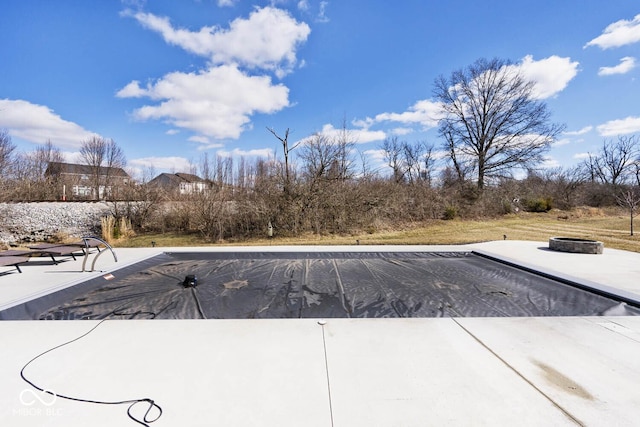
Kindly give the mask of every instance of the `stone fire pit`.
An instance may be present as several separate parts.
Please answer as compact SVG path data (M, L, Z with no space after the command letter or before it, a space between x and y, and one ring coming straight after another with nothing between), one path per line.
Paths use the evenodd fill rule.
M549 239L549 249L557 251L574 253L597 254L603 254L604 244L601 242L593 240L564 237L553 237Z

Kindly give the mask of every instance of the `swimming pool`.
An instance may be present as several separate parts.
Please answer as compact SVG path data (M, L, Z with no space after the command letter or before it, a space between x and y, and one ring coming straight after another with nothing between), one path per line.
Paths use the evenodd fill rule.
M112 318L131 319L154 318L189 319L333 318L454 317L590 316L624 314L640 315L640 307L635 303L581 287L577 284L528 271L470 252L233 252L165 252L146 260L74 286L0 312L0 319L95 319Z

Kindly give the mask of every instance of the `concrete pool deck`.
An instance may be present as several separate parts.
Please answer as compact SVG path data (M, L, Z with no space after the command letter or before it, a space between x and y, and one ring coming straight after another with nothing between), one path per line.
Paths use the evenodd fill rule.
M20 378L21 368L40 353L78 337L100 324L87 336L38 358L24 372L33 383L60 395L109 402L150 397L164 412L152 426L304 426L546 425L637 425L640 405L640 317L606 317L452 318L428 319L337 319L231 320L56 321L0 321L3 362L0 366L0 425L23 426L138 425L127 416L127 405L102 405L72 401L39 392ZM605 248L602 255L573 254L548 251L546 242L500 241L460 246L347 246L346 251L474 251L640 299L640 254ZM337 251L342 247L232 247L116 249L118 264L106 253L95 264L101 272L81 274L82 259L57 264L32 260L18 271L0 275L0 310L166 251L289 251L294 250ZM145 411L141 403L131 410L139 419Z

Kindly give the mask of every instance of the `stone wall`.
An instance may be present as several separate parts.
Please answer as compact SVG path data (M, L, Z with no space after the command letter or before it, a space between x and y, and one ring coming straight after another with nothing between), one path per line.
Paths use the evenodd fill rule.
M100 218L109 215L110 209L108 204L100 202L42 202L38 203L0 203L0 243L5 245L46 241L58 236L67 236L73 238L78 238L84 236L100 235Z

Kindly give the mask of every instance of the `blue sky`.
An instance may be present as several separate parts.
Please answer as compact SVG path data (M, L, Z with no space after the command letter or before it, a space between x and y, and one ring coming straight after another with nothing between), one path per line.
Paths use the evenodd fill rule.
M283 0L245 2L241 0L102 0L6 0L0 15L0 128L8 130L19 150L28 151L49 140L63 151L68 161L74 161L82 141L94 134L115 140L125 153L130 169L141 171L152 166L155 171L187 172L190 163L197 164L205 151L210 156L256 156L279 155L280 144L265 128L270 127L282 134L288 127L292 143L318 132L330 135L345 124L370 165L381 165L379 147L386 136L408 141L424 141L439 146L432 93L434 79L469 65L479 58L499 58L513 60L526 76L537 81L537 96L547 102L555 121L566 125L566 131L549 152L546 166L573 166L588 152L595 152L604 140L640 132L640 6L627 0L546 0L518 2L504 0L437 2L418 0L385 1Z

